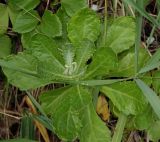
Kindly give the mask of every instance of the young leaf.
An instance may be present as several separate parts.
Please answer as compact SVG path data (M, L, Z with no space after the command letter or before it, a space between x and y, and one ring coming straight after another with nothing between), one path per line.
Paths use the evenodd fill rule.
M2 36L0 36L0 58L5 57L11 53L11 48L12 44L11 46L11 40L8 36L4 35Z
M9 5L11 5L15 7L17 9L22 9L26 11L29 11L34 9L40 2L40 0L9 0Z
M73 16L76 12L83 8L88 7L87 2L86 0L77 0L79 1L75 0L62 0L61 5L62 3L62 7L65 9L66 13L70 16Z
M135 38L135 22L133 18L131 17L121 17L116 19L115 19L113 23L109 28L107 32L106 46L108 46L117 54L123 51L128 49L134 44Z
M78 43L84 40L84 39L88 39L94 42L97 38L100 32L100 21L98 17L95 12L87 8L85 8L76 13L71 19L68 25L68 36L72 43Z
M86 107L84 112L82 116L82 124L84 125L81 131L80 140L82 142L111 142L111 138L109 129L105 125L100 118L99 118L94 109L94 106L91 104Z
M142 81L139 79L135 79L136 82L140 89L142 90L143 94L146 98L152 107L154 111L158 117L159 119L160 117L160 100L156 93L151 89Z
M8 27L8 20L9 20L8 16L7 5L0 3L0 16L1 14L0 21L0 35L6 32Z
M39 21L40 20L37 12L35 11L30 11L28 12L22 11L17 17L15 22L13 26L14 26L13 29L15 32L22 33L26 33L32 31L37 25Z
M114 52L108 47L104 48L101 48L97 49L97 50L94 55L93 55L91 64L88 65L88 68L86 72L85 78L95 77L99 76L103 76L108 74L110 70L113 70L117 65L117 58Z
M37 59L29 54L25 53L19 53L18 55L14 56L10 56L2 60L0 60L0 64L3 68L3 70L8 79L9 83L10 83L15 86L19 87L21 90L25 90L37 88L44 85L48 84L48 80L41 79L38 77L37 70L38 63Z
M81 87L77 86L75 87L68 87L62 88L55 90L47 92L40 96L40 99L42 103L42 107L47 114L50 114L53 121L53 126L54 124L56 134L63 140L66 141L72 141L79 137L79 133L81 129L82 125L81 119L81 112L90 102L91 104L91 97L89 91ZM82 114L85 115L85 113Z
M59 19L55 13L54 15L51 11L47 10L43 13L45 14L43 15L41 23L39 27L41 32L50 37L52 37L61 36L62 34L62 25Z
M90 59L93 54L95 50L95 46L94 43L86 39L85 40L80 43L81 44L75 45L76 51L76 57L75 61L77 62L77 72L83 71L82 68L83 70L86 65L86 62Z
M122 112L127 115L131 115L129 114L135 115L139 114L146 107L147 103L146 99L145 98L142 94L141 90L137 87L135 83L130 81L126 81L128 82L120 82L112 84L107 86L103 86L100 91L104 93L106 96L110 98L110 99L113 103L116 108L118 108L119 111Z

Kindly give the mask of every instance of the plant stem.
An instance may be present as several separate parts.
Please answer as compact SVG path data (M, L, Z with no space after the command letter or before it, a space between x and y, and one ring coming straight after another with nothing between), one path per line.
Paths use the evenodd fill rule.
M122 137L123 135L123 131L127 120L127 116L125 114L121 113L119 116L117 124L115 130L112 140L112 142L121 142Z
M101 47L105 47L106 40L107 34L107 0L105 0L105 6L104 19L104 33L103 34ZM97 86L94 90L93 88L93 103L96 109L98 97L100 87ZM97 78L99 79L103 78L101 77Z
M105 4L104 17L104 31L102 39L102 47L104 47L106 42L107 32L107 0L105 0Z
M141 40L141 36L142 22L142 15L139 14L141 13L137 13L136 20L136 30L135 45L135 75L136 75L139 69L138 65L139 51L140 44ZM138 5L142 7L143 5L143 1L137 0L136 3Z

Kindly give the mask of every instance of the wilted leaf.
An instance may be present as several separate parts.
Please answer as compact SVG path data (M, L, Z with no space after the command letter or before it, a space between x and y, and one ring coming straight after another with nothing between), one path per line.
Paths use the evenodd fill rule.
M100 20L94 11L91 10L87 8L85 8L76 13L71 19L68 25L68 36L72 43L78 43L84 40L84 39L88 39L94 42L97 38L100 32Z
M101 117L104 121L107 121L109 118L110 114L108 106L108 104L105 97L100 95L98 98L97 104L96 111Z

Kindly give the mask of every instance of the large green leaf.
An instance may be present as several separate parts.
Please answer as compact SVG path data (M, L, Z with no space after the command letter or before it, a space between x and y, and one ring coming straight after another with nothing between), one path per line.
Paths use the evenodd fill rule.
M41 97L40 95L40 99L42 103L42 107L47 114L50 114L53 121L53 126L54 124L56 134L63 140L66 141L70 141L74 140L78 137L82 126L81 119L81 111L83 111L90 102L91 104L91 97L89 92L85 89L81 87L77 86L75 87L68 87L62 88L44 93ZM85 114L86 113L82 114L85 115Z
M33 10L40 2L40 0L9 0L9 5L11 5L15 7L17 9L22 9L26 11Z
M130 115L128 114L136 115L140 113L143 111L147 104L147 102L145 98L142 94L141 90L137 87L135 83L130 81L126 81L128 82L120 82L112 84L113 85L104 86L101 88L101 92L103 92L106 96L110 98L114 105L119 111L124 113L125 114Z
M79 1L75 0L62 0L61 2L62 6L65 10L69 16L73 16L77 11L83 8L88 7L87 2L86 0L77 0Z
M135 40L135 22L133 18L131 17L120 17L116 19L115 19L113 23L109 28L107 32L106 46L108 46L113 49L113 51L117 54L123 51L128 49L134 44Z
M41 75L42 78L51 79L59 78L63 79L61 78L65 77L64 72L65 69L62 56L60 55L62 54L59 50L56 44L56 42L54 42L54 40L48 37L43 35L38 34L32 37L30 47L31 47L32 55L38 58L41 63L41 66L38 67L38 70Z
M26 33L32 31L37 25L39 21L40 20L37 12L35 11L30 11L28 12L22 11L17 17L13 26L13 30L16 32L21 33Z
M62 34L62 25L57 15L52 13L51 11L47 10L43 13L45 14L43 15L41 23L39 29L40 27L41 32L50 37L61 36Z
M120 55L119 57L118 66L116 69L111 72L111 76L122 77L127 77L134 76L135 72L135 53L133 48ZM143 67L149 58L149 56L146 50L142 48L140 48L139 51L139 67Z
M0 36L0 58L4 57L10 54L11 52L11 40L8 36L4 35L2 36Z
M20 53L17 55L13 55L6 58L2 60L0 60L0 64L3 68L3 70L5 74L6 75L9 82L10 83L15 86L19 87L21 90L25 90L32 89L48 84L48 80L40 79L38 74L37 73L38 60L34 57L27 53Z
M96 13L93 11L87 8L85 8L76 13L71 19L68 25L68 36L72 43L77 43L83 41L84 39L88 39L94 42L97 38L100 32L100 21Z
M114 52L109 48L99 48L95 53L92 58L92 60L91 64L88 65L88 67L85 77L86 78L101 76L107 75L109 72L111 70L117 67L117 58Z
M8 27L8 20L9 20L8 16L7 5L0 3L0 16L1 14L0 21L0 34L2 34L6 32Z
M84 114L82 116L82 122L84 126L83 127L82 132L81 130L80 141L83 142L111 142L111 138L109 129L105 125L100 118L99 118L94 109L94 107L91 103L90 106L89 104L85 110Z

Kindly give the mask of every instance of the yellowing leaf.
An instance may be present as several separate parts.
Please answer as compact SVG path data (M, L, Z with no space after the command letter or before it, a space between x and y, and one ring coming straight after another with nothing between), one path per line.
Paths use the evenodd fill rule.
M97 112L105 122L106 121L108 120L110 115L109 111L108 104L105 97L103 96L99 96L98 99L96 110Z

